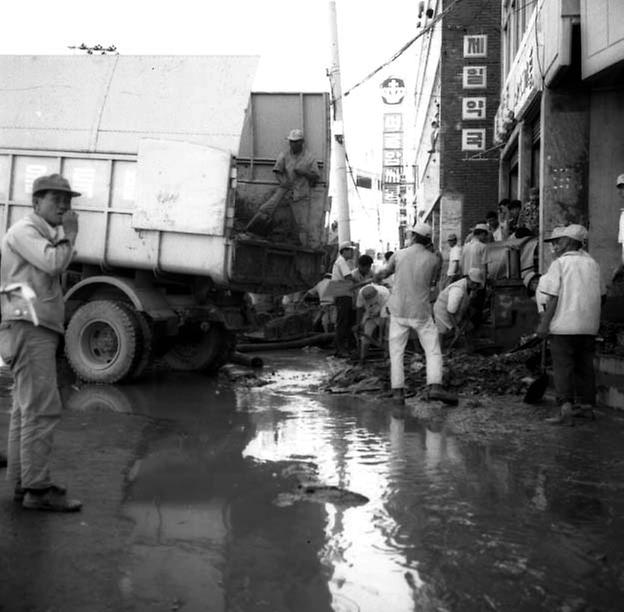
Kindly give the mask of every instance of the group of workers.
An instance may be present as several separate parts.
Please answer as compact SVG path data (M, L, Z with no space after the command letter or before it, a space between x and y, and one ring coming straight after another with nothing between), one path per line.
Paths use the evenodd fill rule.
M431 244L432 227L424 223L417 223L412 227L410 245L392 254L384 266L376 272L371 271L372 258L360 256L356 271L349 265L354 253L354 245L342 242L331 276L333 281L352 280L351 291L343 284L340 297L335 298L337 355L345 356L351 329L360 336L360 362L364 361L373 336L377 333L377 344L386 348L390 358L390 373L393 403L400 405L405 403L404 353L411 330L416 333L426 360L427 398L456 404L457 398L442 386L442 349L450 335L455 340L460 334L473 296L485 287L487 274L487 242L534 235L538 232L539 206L537 190L531 190L530 199L523 208L518 201L501 201L498 211L474 227L462 250L455 234L449 235L449 263L446 277L440 284L442 288L432 306L431 291L440 277L441 258ZM578 223L555 228L545 242L551 245L551 262L545 274L538 278L535 299L540 316L536 336L549 343L558 412L545 420L552 424L569 423L574 417L591 415L596 399L594 361L596 337L599 331L601 306L607 296L599 265L586 251L587 229ZM617 192L624 200L624 174L617 178ZM381 284L392 276L391 289Z
M353 332L358 338L360 363L365 360L371 343L377 344L390 356L392 397L395 404L404 405L405 383L403 360L407 343L412 329L418 338L426 359L427 398L456 404L457 396L444 389L442 382L442 347L450 336L456 337L462 332L462 324L468 310L471 294L485 286L485 271L479 267L468 268L465 275L458 274L439 293L433 305L431 295L440 277L441 259L434 249L431 241L432 229L428 224L418 223L411 230L411 245L390 255L385 265L376 271L372 270L373 259L364 254L357 260L357 268L351 265L356 247L348 242L339 244L339 254L333 266L332 274L335 290L334 304L336 311L336 355L343 357L348 356ZM383 283L389 278L393 279L390 288Z

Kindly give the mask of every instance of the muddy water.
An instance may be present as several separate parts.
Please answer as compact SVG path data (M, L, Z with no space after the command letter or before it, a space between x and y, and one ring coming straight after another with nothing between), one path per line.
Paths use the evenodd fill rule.
M69 397L72 410L117 410L146 416L144 433L128 476L122 514L134 525L126 556L120 563L119 587L129 606L137 609L310 611L513 610L621 610L624 606L624 422L620 416L605 416L596 423L573 428L544 428L544 432L512 432L514 445L503 437L477 442L456 434L440 417L433 421L393 417L387 405L310 392L325 366L322 358L300 352L267 358L278 373L270 385L256 388L187 375L169 375L136 386L83 388Z

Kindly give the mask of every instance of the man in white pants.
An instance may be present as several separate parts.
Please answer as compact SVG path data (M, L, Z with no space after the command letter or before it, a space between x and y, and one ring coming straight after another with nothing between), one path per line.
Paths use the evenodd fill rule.
M457 403L457 398L442 388L442 357L437 328L433 320L430 298L430 289L438 276L440 264L439 258L425 247L430 244L432 231L430 226L424 223L417 223L412 230L412 245L394 253L385 269L376 275L377 282L394 273L394 285L388 304L390 314L389 347L391 366L391 382L394 403L404 405L404 375L403 356L411 329L415 329L426 358L426 375L429 399L437 399L450 403Z

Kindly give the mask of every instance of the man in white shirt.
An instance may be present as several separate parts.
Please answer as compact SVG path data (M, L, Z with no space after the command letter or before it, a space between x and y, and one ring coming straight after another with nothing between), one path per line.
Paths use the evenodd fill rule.
M334 291L334 302L336 309L336 322L335 335L336 355L342 357L349 357L349 351L351 328L353 323L352 318L353 309L352 282L346 282L351 280L351 274L353 270L352 262L354 254L354 245L347 241L339 244L339 254L332 268L332 281L341 281L337 283L338 289Z
M460 326L468 309L469 301L471 293L485 286L485 278L482 270L473 267L465 277L451 284L440 293L434 305L434 316L440 339L441 347L444 339L453 331L457 337L460 332Z
M389 344L391 367L391 382L394 403L398 405L404 405L404 367L403 360L405 348L411 329L415 330L425 354L426 362L426 376L429 399L437 399L450 403L456 403L457 399L442 388L442 356L437 329L433 320L430 298L430 289L439 273L439 258L427 249L431 239L432 230L428 224L417 223L412 230L412 245L398 251L391 257L385 270L375 276L376 283L394 272L395 280L391 295L387 305L390 313Z
M485 273L486 265L487 247L486 242L489 235L489 228L486 224L480 223L475 226L472 231L473 238L469 242L464 244L461 262L461 268L463 273L473 268L477 268L482 269Z
M563 228L561 236L555 239L557 249L561 254L551 265L548 271L540 280L539 288L548 298L537 332L540 337L549 337L553 366L554 381L560 413L546 421L554 424L563 424L580 411L591 408L595 401L595 377L593 364L595 348L595 340L600 323L601 297L604 293L601 283L599 264L582 248L588 232L583 226L574 224Z
M370 339L378 329L379 330L378 337L380 343L384 341L386 325L389 314L386 306L390 295L390 290L382 285L370 284L361 288L358 293L356 301L356 328L362 330L364 335L361 337L360 346L360 363L364 362L367 356L370 343Z
M458 243L458 239L456 233L452 233L448 235L447 241L449 246L449 260L446 278L446 286L447 286L461 278L461 266L462 248Z

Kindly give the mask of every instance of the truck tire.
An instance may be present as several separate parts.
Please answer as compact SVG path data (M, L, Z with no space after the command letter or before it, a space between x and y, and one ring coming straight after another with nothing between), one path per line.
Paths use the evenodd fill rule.
M191 371L201 370L205 371L216 370L224 363L223 354L226 347L224 340L228 333L222 326L213 325L206 332L201 332L192 340L181 340L174 344L163 357L166 364L174 370Z
M96 300L82 305L76 310L69 323L65 335L65 352L70 365L79 378L88 382L101 383L114 383L122 380L130 375L136 363L135 359L139 346L138 322L122 304L107 300Z
M137 311L130 304L123 302L118 302L118 305L123 308L134 322L136 327L137 345L134 361L130 372L127 378L134 380L139 379L144 373L152 359L153 336L153 332L147 317L143 312Z

